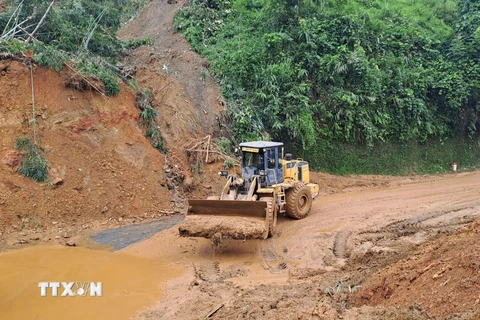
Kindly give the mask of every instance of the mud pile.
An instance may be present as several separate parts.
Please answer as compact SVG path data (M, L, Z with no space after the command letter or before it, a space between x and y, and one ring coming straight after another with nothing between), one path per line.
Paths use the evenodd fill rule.
M388 307L408 308L414 306L421 308L433 316L446 316L467 310L478 311L480 304L480 244L478 240L480 236L480 219L459 232L422 245L413 256L387 267L376 274L366 282L355 298L356 304L380 305ZM480 313L476 312L479 319Z

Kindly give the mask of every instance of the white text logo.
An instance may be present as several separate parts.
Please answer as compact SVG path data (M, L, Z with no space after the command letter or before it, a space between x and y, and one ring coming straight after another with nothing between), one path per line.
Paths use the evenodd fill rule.
M62 296L63 297L86 296L97 297L95 296L102 297L102 283L100 282L39 282L38 286L40 289L40 293L42 297L47 297L50 290L52 297Z

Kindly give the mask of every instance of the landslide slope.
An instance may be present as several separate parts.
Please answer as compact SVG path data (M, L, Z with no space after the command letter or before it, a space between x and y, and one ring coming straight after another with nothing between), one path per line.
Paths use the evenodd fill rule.
M153 42L152 46L142 46L133 51L125 60L127 64L137 66L136 80L141 87L151 89L159 115L158 119L168 146L174 148L183 146L193 139L204 137L206 134L221 133L222 128L219 122L225 104L219 88L209 74L209 63L193 51L188 43L181 34L174 32L173 20L176 12L182 4L168 0L159 0L151 2L149 6L142 10L137 18L129 22L117 34L123 40L150 38Z
M45 156L51 168L48 178L57 185L51 186L25 178L15 171L20 157L14 148L17 138L33 137L32 118L31 76L29 67L17 61L3 60L0 64L0 162L0 231L12 225L14 229L48 226L55 220L68 224L81 224L91 220L155 214L162 210L172 210L170 200L171 196L163 170L164 156L151 147L138 124L138 110L135 106L135 95L125 86L117 97L105 97L93 91L80 92L64 87L71 75L64 71L60 75L54 71L35 67L33 71L37 129L37 134L40 138L40 145L45 148Z
M3 233L33 229L44 229L57 223L66 227L82 226L91 221L124 221L129 217L155 217L165 212L182 211L184 200L183 189L179 187L190 174L190 168L184 148L189 143L221 131L217 119L224 107L219 88L208 75L208 63L193 52L182 36L173 32L173 17L179 5L155 0L120 31L118 35L124 39L148 37L154 40L153 46L141 46L124 59L126 63L137 68L136 81L140 88L146 88L152 93L153 103L158 114L157 121L169 152L167 156L152 148L138 121L139 110L135 106L135 94L125 85L117 97L106 97L90 90L82 92L65 87L73 73L64 70L61 74L35 66L33 74L34 81L37 128L41 146L46 150L45 156L51 168L49 175L50 180L58 182L54 187L35 182L18 174L16 170L20 155L14 148L17 138L33 138L31 84L29 67L17 61L7 60L0 61L0 241Z

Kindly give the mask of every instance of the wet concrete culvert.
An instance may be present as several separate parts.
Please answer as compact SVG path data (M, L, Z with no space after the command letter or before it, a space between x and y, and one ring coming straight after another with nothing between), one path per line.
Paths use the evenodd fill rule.
M173 216L156 221L126 226L118 228L106 230L91 236L92 239L98 244L112 246L116 252L117 251L136 243L149 238L163 230L171 228L184 220L184 215L179 215L177 216Z

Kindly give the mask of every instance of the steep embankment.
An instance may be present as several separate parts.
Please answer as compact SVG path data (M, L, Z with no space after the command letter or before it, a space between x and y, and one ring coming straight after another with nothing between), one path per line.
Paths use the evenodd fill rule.
M173 21L176 11L182 4L172 1L154 1L141 12L137 18L127 24L118 32L118 36L124 40L139 38L148 38L154 41L152 46L142 46L133 51L126 59L127 64L138 66L136 78L140 87L151 89L159 115L158 119L169 148L174 149L180 149L193 139L204 137L206 134L219 133L223 129L219 126L218 117L224 109L224 104L220 89L209 75L209 63L193 51L191 47L181 34L174 32Z
M11 225L14 229L43 228L59 221L66 226L80 225L93 219L119 218L140 215L157 215L160 210L172 210L167 179L163 171L164 156L151 147L138 124L138 111L135 106L135 95L126 88L116 97L105 97L92 90L81 92L64 87L71 75L64 71L60 75L54 71L35 67L33 72L37 128L37 133L46 152L45 156L51 168L49 177L57 185L51 186L23 177L15 171L20 156L14 149L17 138L33 136L32 119L31 75L29 67L16 61L5 60L0 62L0 139L1 143L0 186L0 230L8 230Z

